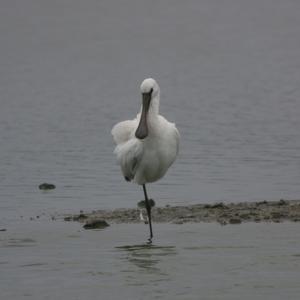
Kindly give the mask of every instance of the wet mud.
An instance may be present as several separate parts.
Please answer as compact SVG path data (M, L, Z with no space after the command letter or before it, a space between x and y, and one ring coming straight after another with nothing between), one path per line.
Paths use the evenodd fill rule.
M282 200L276 201L246 202L236 203L228 203L202 204L183 206L176 206L156 207L152 208L152 216L153 222L162 223L166 223L183 224L188 222L192 223L207 222L217 222L222 225L231 224L240 224L246 222L272 222L279 223L285 221L300 222L300 200ZM140 214L141 214L141 207L134 209L99 210L88 213L81 212L78 214L65 216L64 221L78 221L87 224L99 223L100 221L110 223L137 223L141 222ZM146 218L146 211L142 209L143 216Z

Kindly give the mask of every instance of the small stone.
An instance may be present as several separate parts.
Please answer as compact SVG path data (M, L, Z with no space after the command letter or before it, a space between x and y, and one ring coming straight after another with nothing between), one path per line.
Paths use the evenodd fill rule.
M79 221L84 220L88 218L88 216L87 216L81 212L79 215L75 216L73 216L72 220L75 221Z
M174 224L181 225L185 223L181 220L176 220L172 222Z
M229 221L230 224L241 224L242 222L240 218L231 218Z
M276 219L280 218L282 215L280 212L271 212L271 216Z
M4 232L8 230L4 228L2 229L0 229L0 232Z
M224 218L229 218L230 216L230 215L226 213L223 213L219 215L219 217ZM238 215L238 214L237 213L237 215Z
M71 221L72 219L72 217L68 216L64 218L64 221Z
M250 219L250 214L248 213L244 213L240 215L240 218L245 219Z
M192 214L188 214L184 217L188 218L192 218L191 219L196 217L196 216Z
M218 203L211 205L211 208L223 208L226 206L221 202L219 203Z
M275 223L280 223L282 221L279 219L273 219L271 220Z
M265 200L264 201L256 202L256 205L260 206L258 205L265 205L269 203Z
M286 205L288 204L285 200L281 199L280 200L278 203L279 206Z
M39 185L39 189L42 190L51 190L56 188L57 187L53 184L45 183L43 183Z
M99 219L93 219L95 220L91 220L86 223L83 227L85 229L102 229L107 227L110 226L105 220Z
M227 223L224 219L218 219L217 222L221 225L223 226L228 224Z

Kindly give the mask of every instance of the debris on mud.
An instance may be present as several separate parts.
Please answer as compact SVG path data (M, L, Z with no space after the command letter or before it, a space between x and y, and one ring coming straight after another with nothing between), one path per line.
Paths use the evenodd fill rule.
M285 221L300 222L300 200L282 200L276 201L246 202L236 203L224 203L222 202L214 204L201 204L185 206L176 206L152 207L152 216L153 222L162 223L166 223L183 224L189 222L197 223L198 222L217 222L223 225L230 224L240 224L246 222L270 222L279 223ZM88 213L69 216L64 217L66 221L76 221L89 223L93 220L100 220L112 223L140 223L140 208L134 209L126 209L104 210L95 211Z
M102 229L107 227L110 226L105 220L99 219L91 219L87 221L83 227L85 229Z
M39 189L42 190L52 190L56 188L57 187L53 184L47 183L43 183L39 185Z

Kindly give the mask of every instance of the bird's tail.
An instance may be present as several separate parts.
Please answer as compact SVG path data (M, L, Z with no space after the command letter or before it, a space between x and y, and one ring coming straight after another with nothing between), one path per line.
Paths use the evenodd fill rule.
M124 143L117 145L117 146L114 151L117 157L117 160L121 167L122 172L124 176L127 181L131 181L134 177L138 166L142 156L143 150L143 143L139 140L134 138Z

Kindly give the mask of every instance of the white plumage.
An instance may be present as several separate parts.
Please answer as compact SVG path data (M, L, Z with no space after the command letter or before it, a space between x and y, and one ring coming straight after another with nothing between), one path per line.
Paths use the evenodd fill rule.
M141 93L148 93L152 90L150 105L147 116L148 134L146 138L140 139L135 136L141 117L142 108L135 119L121 122L115 125L112 130L113 138L117 145L114 152L117 156L118 163L120 164L123 175L128 180L132 180L140 185L150 182L156 181L162 177L175 160L178 153L179 139L179 133L174 123L168 122L163 116L159 115L159 110L160 90L158 85L154 79L150 78L144 80L141 86Z
M142 106L140 111L135 119L121 122L115 125L112 130L113 138L117 145L114 151L116 155L124 177L128 181L133 181L138 184L143 186L145 198L145 206L147 211L150 234L149 243L151 243L153 235L152 231L151 214L151 208L146 189L146 183L154 182L164 176L168 169L175 160L178 153L179 141L180 136L175 124L167 121L164 117L159 114L160 89L156 81L152 78L148 78L143 81L141 85L142 101ZM140 218L143 220L142 213Z

